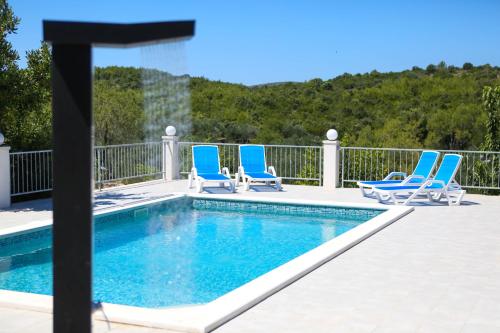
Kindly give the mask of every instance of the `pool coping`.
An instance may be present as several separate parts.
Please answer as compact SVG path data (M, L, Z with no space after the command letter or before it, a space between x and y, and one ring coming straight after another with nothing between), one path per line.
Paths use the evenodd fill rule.
M282 289L354 246L411 212L415 208L406 206L388 206L377 204L344 203L315 200L257 197L234 198L226 195L175 193L171 196L100 210L95 215L106 215L113 212L159 202L173 200L183 197L188 197L208 199L221 199L234 201L313 205L348 208L380 209L384 212L362 224L332 239L222 296L206 304L156 309L104 303L103 308L104 313L96 312L93 317L98 320L108 320L112 322L189 332L208 332L222 325ZM0 305L44 312L52 312L52 296L5 290L0 290ZM0 238L34 230L48 228L52 224L52 220L42 220L19 227L12 227L0 231Z

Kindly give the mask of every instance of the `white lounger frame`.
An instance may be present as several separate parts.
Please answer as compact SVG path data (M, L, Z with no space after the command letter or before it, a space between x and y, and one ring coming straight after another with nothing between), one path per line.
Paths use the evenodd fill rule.
M188 188L193 188L193 182L197 183L196 184L196 189L198 193L202 193L204 189L205 183L218 183L220 187L225 187L225 184L228 183L229 190L233 193L236 191L236 185L235 180L231 179L231 176L228 168L224 167L220 170L220 155L217 156L218 160L219 172L223 175L227 176L229 178L226 180L212 180L206 179L198 175L197 170L193 165L192 169L188 176ZM193 149L194 145L192 148L192 156L194 156ZM216 147L218 152L218 146L210 146L212 147ZM193 163L194 165L194 158Z
M407 184L410 180L420 178L423 183L426 179L425 177L418 175L413 175L407 176L407 173L403 172L391 172L381 181L386 181L391 180L395 177L403 177L401 183L383 184L363 184L364 181L358 181L357 184L361 191L363 196L368 197L374 194L374 187L379 187L402 186Z
M277 177L275 169L273 166L267 166L265 163L266 171L276 178L272 179L266 178L255 178L250 176L245 173L244 167L240 165L238 168L238 172L235 174L236 182L236 186L239 186L239 182L241 177L243 184L245 192L246 191L250 190L251 183L259 182L263 182L267 185L270 186L273 181L277 190L281 192L282 186L282 181L281 177ZM249 146L247 145L240 145L238 149L239 150L240 160L241 162L241 155L240 146ZM264 148L264 162L266 163L265 150ZM253 146L260 146L265 147L262 145L250 145Z
M447 199L449 205L460 205L461 202L466 191L462 189L460 185L455 181L446 186L442 181L430 179L413 192L409 190L387 190L382 188L374 191L379 202L393 201L396 205L407 205L419 195L426 195L429 200L433 202L439 202L443 196ZM439 183L444 186L440 188L425 189L426 187L434 183ZM397 193L403 193L407 194L410 193L410 197L403 199L397 198Z
M409 177L406 172L399 172L393 171L388 174L382 181L386 181L393 180L394 177L402 177L401 183L395 184L363 184L364 181L358 181L357 184L361 191L363 196L368 197L373 195L375 186L376 187L405 186L410 180L419 178L422 179L422 183L428 179L420 175L416 175L412 174ZM440 154L438 151L437 157L432 167L431 172L435 169ZM436 152L431 150L423 150L422 154L426 152Z
M245 190L248 191L250 188L251 183L262 182L269 186L270 186L273 181L277 190L281 192L282 186L281 187L282 179L276 176L276 172L273 166L267 167L268 172L275 177L274 179L266 178L255 178L250 176L246 174L243 167L239 165L238 171L235 175L236 181L236 186L240 186L239 185L240 176Z
M379 202L383 203L385 202L392 201L398 205L407 205L419 195L426 195L429 200L433 202L439 202L443 196L447 199L449 205L460 205L466 191L461 188L460 184L455 180L455 176L461 164L462 156L458 155L460 159L451 177L451 181L447 184L440 180L430 179L421 185L418 189L413 190L403 189L397 189L389 190L382 187L374 190L376 196ZM426 187L436 183L442 185L442 188L435 188L427 189ZM409 197L402 199L397 197L398 194L407 194L410 193Z

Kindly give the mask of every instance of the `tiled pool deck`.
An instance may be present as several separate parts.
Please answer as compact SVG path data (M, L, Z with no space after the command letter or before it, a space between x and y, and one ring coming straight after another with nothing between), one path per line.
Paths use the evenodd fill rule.
M466 195L462 206L426 205L416 207L415 211L366 240L219 328L215 332L393 332L500 332L500 196ZM96 209L103 210L114 206L186 191L185 180L167 183L157 183L98 193L95 201ZM375 201L362 197L356 189L340 189L330 193L313 186L286 186L284 192L265 191L227 194L228 197L273 197L362 203ZM0 307L0 332L51 332L51 316L43 313ZM9 211L0 211L0 229L28 224L33 220L51 219L50 199L15 204ZM163 332L167 331L111 323L111 332ZM108 332L106 323L95 321L95 332ZM224 191L214 188L218 194Z

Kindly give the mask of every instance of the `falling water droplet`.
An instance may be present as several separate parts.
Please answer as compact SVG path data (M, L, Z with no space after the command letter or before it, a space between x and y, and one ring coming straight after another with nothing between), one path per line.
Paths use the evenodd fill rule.
M143 47L141 48L142 72L142 77L144 97L144 111L145 119L144 132L146 141L156 141L163 135L165 127L169 125L175 126L177 131L177 136L186 136L190 134L192 126L189 86L189 77L187 73L185 42L180 40L166 43L162 43Z

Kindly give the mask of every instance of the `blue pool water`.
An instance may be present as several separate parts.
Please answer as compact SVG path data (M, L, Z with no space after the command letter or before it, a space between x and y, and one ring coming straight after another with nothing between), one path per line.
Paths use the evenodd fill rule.
M110 303L147 307L160 307L204 303L209 302L374 217L382 211L375 210L243 202L234 201L182 198L95 218L95 245L93 286L95 299ZM29 234L0 239L0 289L12 290L50 295L52 291L51 234L49 228Z

